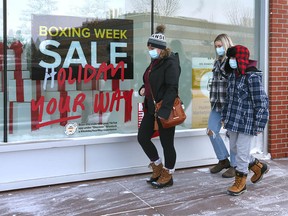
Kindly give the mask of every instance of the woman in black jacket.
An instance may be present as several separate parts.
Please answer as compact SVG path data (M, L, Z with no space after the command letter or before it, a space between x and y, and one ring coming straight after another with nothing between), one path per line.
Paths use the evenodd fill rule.
M160 121L161 118L168 119L175 99L178 94L179 77L181 71L178 54L172 53L170 49L166 47L166 42L164 34L165 27L162 24L156 27L156 33L149 37L147 45L151 58L151 62L147 68L143 76L143 81L144 83L139 90L140 96L145 96L144 103L144 115L138 133L138 141L146 154L150 160L150 166L153 171L152 176L146 181L156 188L161 188L174 185L172 175L173 174L176 161L176 153L174 143L175 127L167 128L163 128ZM151 140L151 138L155 131L154 128L155 110L154 99L156 103L162 100L162 105L160 109L156 114L159 130L159 134L164 156L165 166L163 166L161 158L159 156L157 149Z

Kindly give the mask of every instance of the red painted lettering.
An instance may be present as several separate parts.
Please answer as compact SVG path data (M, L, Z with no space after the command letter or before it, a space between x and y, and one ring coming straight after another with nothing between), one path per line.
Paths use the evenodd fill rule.
M131 121L132 117L132 101L133 89L129 90L131 91L125 91L123 92L125 101L125 111L124 122Z
M78 67L78 83L81 83L82 77L82 68L83 70L81 63ZM70 66L69 68L71 68ZM70 70L69 69L69 71L70 71ZM71 71L71 73L72 73L72 72Z
M120 100L125 98L123 97L125 96L121 95L121 91L119 89L115 91L114 91L111 99L110 112L111 112L114 106L115 101L117 102L116 107L116 109L114 110L119 111L120 104Z
M108 65L104 62L101 64L98 70L89 64L85 65L83 77L84 83L88 83L89 82L93 79L99 80L102 79L106 81L107 79L107 74L111 69L111 78L112 76L113 78L120 69L121 77L122 82L124 79L124 74L125 70L123 61L120 61L114 69L113 63ZM59 86L63 86L67 77L67 72L65 68L61 68L58 72L58 84ZM72 84L76 82L76 78L72 78L73 74L73 72L72 67L68 67L68 84ZM78 66L77 77L77 82L81 84L82 78L82 73L83 69L81 65Z
M110 98L109 92L106 92L106 103L104 106L104 93L102 92L99 94L95 94L94 101L94 112L96 113L100 112L102 113L106 112L109 106L110 100L109 102Z
M58 107L59 111L61 114L65 112L70 112L70 96L67 95L67 93L63 95L63 94L60 95L60 99Z
M58 78L57 76L58 85L61 86L65 84L66 76L66 72L64 68L60 68L60 70L58 72Z
M76 82L76 78L72 78L73 72L72 73L72 68L70 67L67 69L69 70L68 81L69 84L74 84L72 83ZM80 74L81 76L81 71Z
M48 103L47 107L46 108L46 112L50 115L52 115L56 110L57 106L57 102L56 98L51 98L49 102Z
M83 93L81 93L77 95L74 100L72 111L75 112L77 111L77 106L80 106L82 110L85 110L85 107L83 103L85 101L86 95Z
M68 96L66 92L62 92L60 96L60 100L58 105L56 98L51 98L48 103L46 109L47 114L51 115L55 113L58 106L58 110L60 114L60 117L59 119L52 120L47 122L43 122L42 121L44 109L44 103L45 99L43 95L37 101L33 99L31 101L31 109L33 112L38 111L39 115L38 116L38 122L42 122L43 123L39 123L39 124L35 126L38 128L58 123L63 124L67 121L77 119L82 117L80 115L67 117L67 115L61 115L70 112L70 96ZM79 93L75 98L73 102L73 112L76 112L77 108L77 106L80 106L82 110L85 110L84 102L85 98L86 97L84 93Z
M118 71L120 67L121 69L121 79L123 82L124 78L124 62L122 61L120 61L115 68L114 68L113 64L111 64L107 65L107 64L103 62L100 66L98 70L98 74L97 75L96 80L99 80L101 78L105 80L106 82L107 78L107 71L111 69L111 77L114 77ZM102 74L103 72L103 76Z
M93 67L92 66L87 64L86 66L85 64L84 73L84 83L86 83L92 80L94 76L95 77L97 73L97 70ZM89 71L92 71L92 75L91 73L89 77Z
M116 74L119 68L121 67L121 79L123 82L124 78L124 62L122 61L120 61L114 69L114 66L111 64L108 65L106 70L112 69L111 70L111 75L113 78Z
M33 98L31 101L31 108L34 113L36 111L39 110L38 121L41 122L42 120L44 108L44 96L41 96L36 102Z

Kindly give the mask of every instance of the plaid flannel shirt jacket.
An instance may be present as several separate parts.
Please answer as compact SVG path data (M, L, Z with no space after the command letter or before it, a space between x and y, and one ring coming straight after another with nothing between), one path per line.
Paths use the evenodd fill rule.
M228 78L227 94L227 98L222 114L222 119L224 122L224 128L231 131L235 132L242 133L249 135L256 135L264 130L265 126L268 121L269 117L269 100L267 95L262 84L262 78L261 73L252 71L244 75L236 76L235 73L231 73Z
M220 112L222 111L225 103L226 98L227 84L227 79L224 77L227 77L226 72L225 74L224 68L226 60L225 60L222 62L218 59L219 60L215 61L212 72L213 72L213 76L211 81L210 90L210 97L211 109L215 109L215 111Z

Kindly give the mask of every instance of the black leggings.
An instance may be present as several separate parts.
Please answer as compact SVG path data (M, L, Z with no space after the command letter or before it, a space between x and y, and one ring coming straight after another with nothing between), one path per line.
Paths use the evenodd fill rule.
M147 112L145 112L138 133L138 141L145 153L151 161L155 161L159 159L159 155L157 149L151 140L151 138L154 132L154 116L150 114ZM169 169L174 169L176 161L176 153L174 145L174 143L175 127L167 128L163 128L161 124L159 119L158 118L159 132L160 140L163 150L164 155L165 167Z

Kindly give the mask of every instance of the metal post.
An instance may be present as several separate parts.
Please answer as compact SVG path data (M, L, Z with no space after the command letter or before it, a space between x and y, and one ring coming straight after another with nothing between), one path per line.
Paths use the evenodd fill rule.
M151 0L151 36L154 32L154 0Z
M8 104L7 100L8 96L7 79L7 21L7 0L3 0L3 63L4 83L4 95L3 93L4 99L3 103L4 117L4 123L3 128L4 126L3 135L3 141L6 142L8 141L8 129L7 125L8 121L7 122L8 115L8 111L7 104Z
M264 70L264 86L267 93L268 95L269 93L269 13L270 15L269 8L269 0L265 0L260 2L264 5L260 5L262 6L260 7L264 9L260 12L262 13L261 20L263 20L263 23L261 23L261 26L263 26L263 29L261 29L261 37L260 37L263 41L260 43L263 48L260 53L264 53L263 54L262 58L264 59L263 66ZM263 150L265 154L268 154L269 149L268 148L269 131L268 129L269 125L269 121L266 127L265 126L264 135L264 148Z

